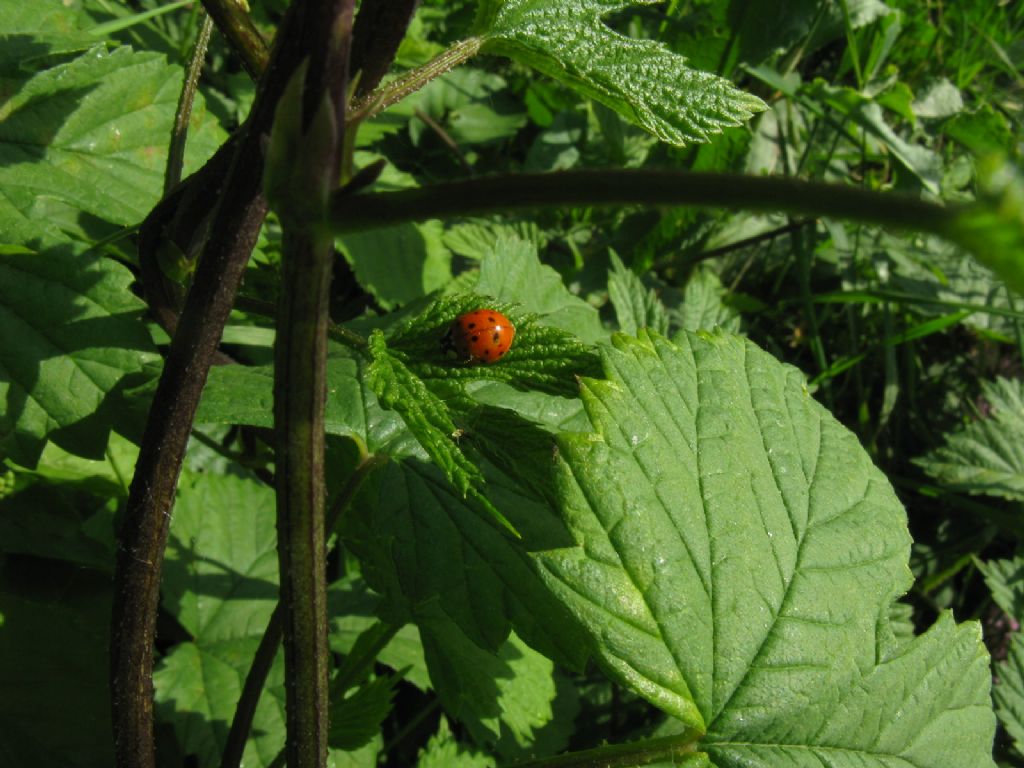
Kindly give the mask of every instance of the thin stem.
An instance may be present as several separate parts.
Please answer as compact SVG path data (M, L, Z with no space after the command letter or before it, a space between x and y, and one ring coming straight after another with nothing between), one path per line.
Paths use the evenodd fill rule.
M496 176L445 183L407 190L333 197L329 222L336 233L366 230L408 221L561 207L644 205L657 206L684 205L698 207L726 207L768 212L783 212L807 216L831 216L883 226L945 234L960 206L944 206L901 194L868 191L846 186L778 177L755 177L733 174L643 170L598 170Z
M594 749L565 754L555 757L532 760L515 764L514 768L629 768L663 762L674 765L685 765L685 761L693 759L697 756L699 741L702 735L691 728L678 735L646 740L640 742L602 746Z
M186 73L176 112L168 154L164 185L165 196L180 181L184 163L184 155L189 123L200 76L213 26L211 18L203 13L203 19Z
M229 732L221 762L221 768L239 768L259 699L283 636L283 611L280 601L272 614L256 652L253 662L249 669ZM365 457L355 469L333 503L326 517L325 531L332 531L364 482L376 468L387 462L387 456L370 454Z
M279 98L297 65L307 57L305 29L320 27L320 19L301 14L306 4L298 0L289 10L281 27L281 43L275 50L275 67L268 67L249 118L231 148L217 153L226 160L230 156L229 169L212 216L211 230L175 331L147 420L119 538L112 611L110 676L113 735L117 768L153 768L156 759L153 732L153 654L161 569L177 482L199 400L223 330L266 211L262 190L264 142Z
M432 80L448 72L456 66L465 62L477 54L484 41L477 36L457 42L433 59L421 66L402 75L376 91L357 101L347 118L349 122L355 123L369 118L400 101L408 95L418 90Z

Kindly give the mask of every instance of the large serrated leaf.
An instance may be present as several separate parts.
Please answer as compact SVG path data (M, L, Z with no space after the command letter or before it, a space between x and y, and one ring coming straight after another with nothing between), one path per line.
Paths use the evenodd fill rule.
M205 474L185 478L180 485L168 542L162 587L163 605L196 640L206 643L262 634L278 601L278 563L276 547L274 489L257 482L237 477Z
M108 53L102 45L69 62L62 63L21 80L4 84L15 92L0 107L0 227L9 242L36 248L60 243L62 231L89 241L90 217L119 226L139 223L161 196L167 143L180 89L181 71L153 53L135 53L125 46ZM190 166L211 153L220 133L198 108L194 113L187 156Z
M106 444L107 426L98 423L85 430L82 425L94 414L106 395L127 374L141 370L145 362L156 358L148 335L138 318L143 305L130 291L131 275L123 266L110 261L71 256L52 251L44 255L17 249L0 250L0 327L4 328L0 345L0 398L5 405L0 416L0 454L29 467L35 462L46 438L61 430L60 443L73 452L98 458Z
M597 640L595 653L610 675L686 723L709 733L703 745L717 766L901 765L967 768L988 765L994 721L988 702L987 658L977 625L957 626L946 616L926 635L908 643L879 642L879 618L910 584L906 516L891 488L854 437L809 396L802 375L739 337L690 333L676 345L656 337L620 338L605 355L606 381L584 381L584 401L596 433L561 438L563 514L578 546L536 554L548 583ZM886 715L874 714L883 701Z
M560 539L549 530L559 522L546 507L489 477L489 496L523 536L520 544L480 515L475 506L459 496L435 467L413 458L390 463L376 475L373 488L365 489L357 506L341 522L347 546L360 558L365 578L385 599L385 616L392 622L436 622L440 616L455 623L472 642L491 651L501 647L514 623L517 634L546 655L578 669L588 657L588 644L578 632L567 611L554 599L537 575L525 549L544 548L567 541L563 532Z
M738 126L766 107L759 98L736 89L730 82L711 73L698 71L686 66L685 59L658 42L628 38L612 31L603 21L603 16L634 5L651 3L656 0L486 0L481 3L477 25L484 42L482 52L509 56L565 83L598 100L672 145L704 142L726 127Z
M991 408L991 417L975 421L962 429L947 436L946 444L916 461L930 475L945 486L970 493L997 496L1014 500L1024 500L1024 382L1000 378L993 382L984 382L982 386L984 396Z
M1018 753L1024 754L1024 640L1018 632L1011 636L1008 658L997 667L998 683L994 688L993 695L999 720L1010 736Z

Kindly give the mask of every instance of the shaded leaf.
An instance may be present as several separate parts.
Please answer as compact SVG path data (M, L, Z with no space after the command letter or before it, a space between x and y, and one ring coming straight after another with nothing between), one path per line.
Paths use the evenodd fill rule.
M1024 500L1024 381L997 378L994 382L982 382L983 395L990 405L991 413L989 418L980 419L947 436L945 445L916 460L917 464L944 486L974 494L982 494L1017 500Z
M15 249L0 252L0 324L5 329L0 351L0 399L6 404L0 416L0 454L26 466L33 466L47 438L52 437L66 449L80 455L99 458L107 444L107 426L94 416L105 397L126 374L141 371L145 363L156 358L148 333L138 318L144 305L130 292L131 275L124 267L108 260L72 257L51 251L44 255Z

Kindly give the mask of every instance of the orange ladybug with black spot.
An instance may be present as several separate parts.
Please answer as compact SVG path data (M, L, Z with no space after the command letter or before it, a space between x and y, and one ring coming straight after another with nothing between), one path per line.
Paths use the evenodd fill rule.
M445 352L451 351L466 363L474 364L478 363L493 364L502 358L509 350L515 335L515 327L505 315L493 309L479 308L461 315L454 321L441 341L441 349Z

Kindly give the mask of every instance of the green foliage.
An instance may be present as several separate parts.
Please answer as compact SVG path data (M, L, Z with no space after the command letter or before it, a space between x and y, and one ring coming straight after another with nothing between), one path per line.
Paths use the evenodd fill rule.
M565 3L548 0L483 0L476 25L485 40L484 51L508 56L565 82L646 128L661 140L678 145L705 141L725 128L742 124L765 106L759 99L736 89L727 80L687 67L684 59L656 42L626 38L611 31L602 21L601 15L629 7L629 0L574 0Z
M686 765L695 768L1024 765L1024 670L1020 541L1024 434L1020 54L1024 12L1014 3L835 0L690 2L635 0L423 0L378 95L390 105L349 132L345 171L386 164L360 196L497 173L633 168L786 176L942 201L949 213L938 226L905 218L907 232L773 212L772 200L726 210L552 206L534 213L412 222L339 236L330 312L325 429L330 538L328 613L332 691L329 765L493 766L593 749L591 763ZM0 611L0 765L112 766L107 666L116 538L168 336L144 312L153 297L135 231L162 197L168 137L201 6L152 0L0 1ZM280 297L281 217L266 221L200 403L162 565L155 682L158 765L218 766L246 678L279 596L273 482L273 308ZM195 170L246 116L257 92L225 36L213 36L188 134L186 172ZM316 213L320 169L302 166L312 137L289 136L286 102L269 148L278 207L293 221ZM486 306L505 313L517 327L512 350L496 365L474 365L442 350L441 339L460 313ZM244 750L244 765L279 766L286 737L284 654L273 658ZM203 242L208 210L187 214L170 199L167 225ZM270 41L288 3L250 1L251 17ZM436 62L460 46L499 56ZM397 83L424 86L392 104Z
M946 444L920 459L918 463L932 476L944 485L974 494L984 494L1024 501L1024 395L1024 387L1020 381L999 378L993 382L982 382L982 392L991 413L990 418L980 419L949 435Z

